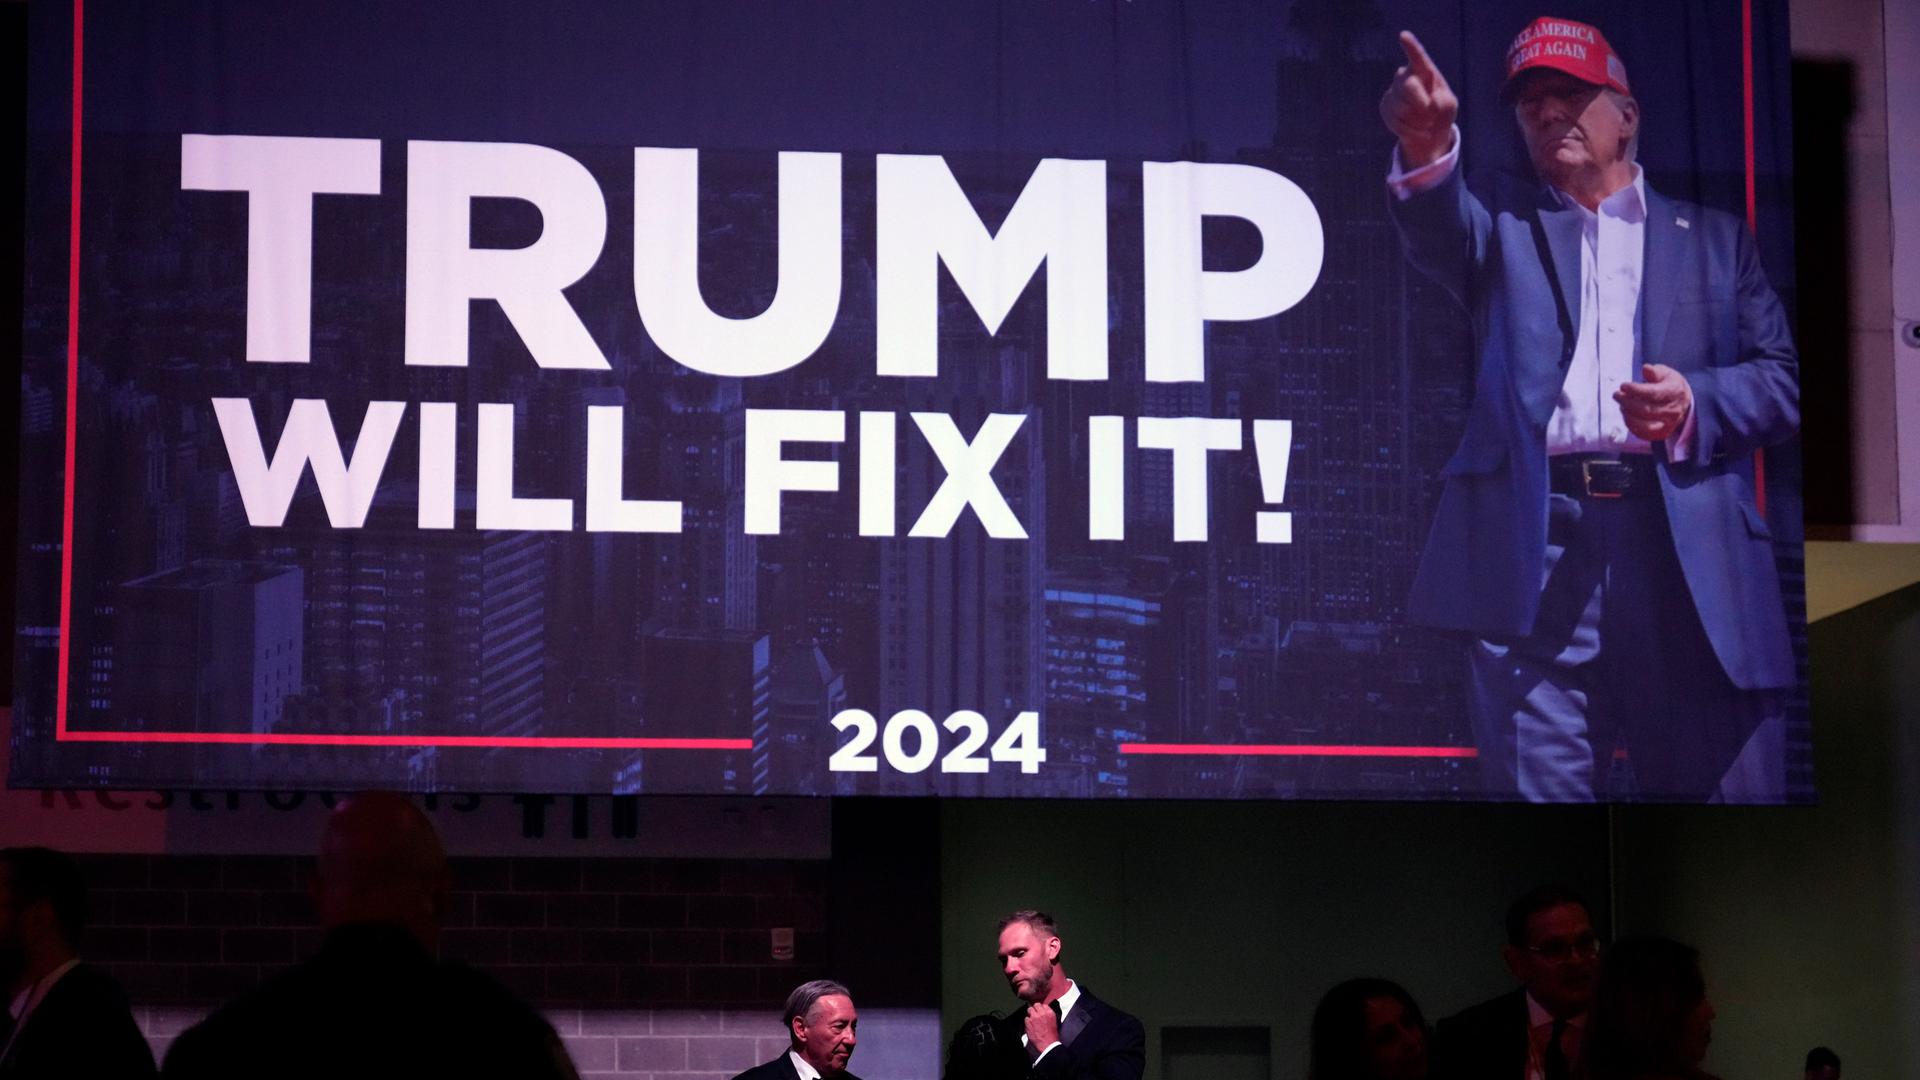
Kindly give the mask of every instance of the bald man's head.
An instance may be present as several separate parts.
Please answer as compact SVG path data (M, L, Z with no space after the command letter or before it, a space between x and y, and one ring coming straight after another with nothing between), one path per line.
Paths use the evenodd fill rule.
M440 919L445 908L448 888L447 860L436 832L423 812L403 796L390 792L372 792L354 795L330 814L323 832L313 885L314 900L322 926L329 928L352 923L380 923L405 927L430 949L437 945Z

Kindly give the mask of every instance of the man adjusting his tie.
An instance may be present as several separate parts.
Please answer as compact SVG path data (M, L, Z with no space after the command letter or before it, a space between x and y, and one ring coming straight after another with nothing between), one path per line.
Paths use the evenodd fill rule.
M999 924L998 956L1009 985L1025 1006L1001 1022L1001 1077L1041 1077L1068 1080L1140 1080L1145 1070L1145 1032L1140 1020L1105 1003L1070 979L1062 963L1064 947L1056 922L1044 912L1023 909L1005 917Z

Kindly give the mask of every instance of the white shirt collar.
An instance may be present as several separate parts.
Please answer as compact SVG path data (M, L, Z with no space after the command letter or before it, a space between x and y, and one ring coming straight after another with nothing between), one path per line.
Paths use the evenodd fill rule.
M1061 1028L1063 1032L1066 1018L1081 996L1077 983L1070 979L1068 989L1054 1002L1058 1005ZM1023 1031L1020 1037L1022 1046L1029 1046L1029 1038ZM1053 1047L1049 1047L1043 1054L1050 1052Z
M790 1049L789 1058L801 1080L820 1080L821 1075L819 1071L796 1052Z
M1644 173L1641 167L1635 162L1631 183L1608 196L1599 204L1598 213L1630 222L1643 221L1646 215L1646 203ZM1589 218L1596 216L1596 212L1588 209L1570 194L1554 186L1552 190L1564 207L1581 209Z
M1081 994L1076 982L1069 978L1069 987L1057 1000L1059 1007L1061 1020L1063 1025L1067 1015L1077 1003Z
M1550 1025L1555 1021L1553 1015L1528 992L1523 992L1527 1008L1530 1029ZM1582 1012L1567 1020L1569 1026L1583 1029L1587 1014Z

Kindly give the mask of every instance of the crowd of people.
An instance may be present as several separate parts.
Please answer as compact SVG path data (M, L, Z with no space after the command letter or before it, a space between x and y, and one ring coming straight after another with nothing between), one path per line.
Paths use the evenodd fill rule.
M1506 915L1503 960L1518 984L1513 990L1444 1019L1429 1029L1418 1004L1402 986L1382 978L1360 978L1338 984L1321 999L1312 1020L1309 1080L1713 1080L1704 1068L1715 1014L1696 949L1664 937L1625 937L1604 949L1586 902L1565 887L1541 886L1516 899ZM1839 1058L1824 1046L1807 1054L1805 1080L1839 1080Z
M222 1007L172 1041L160 1070L133 1017L126 997L107 973L79 959L86 909L85 882L74 859L44 848L0 848L0 986L9 987L9 1008L0 1022L0 1080L114 1080L163 1075L182 1077L510 1077L528 1080L573 1080L578 1076L555 1029L540 1014L481 971L436 956L450 885L446 856L432 824L416 805L396 793L369 793L343 802L328 817L313 870L311 893L324 937L318 952Z
M1703 1068L1715 1014L1696 949L1653 936L1622 939L1604 950L1587 903L1571 890L1550 884L1533 889L1513 902L1506 915L1503 957L1517 984L1513 990L1442 1020L1430 1028L1418 1003L1405 988L1389 979L1370 977L1345 980L1325 993L1311 1017L1307 1080L1714 1080ZM1019 1077L1057 1077L1075 1080L1141 1080L1145 1061L1144 1027L1138 1020L1101 1001L1067 977L1059 960L1064 948L1056 921L1042 912L1022 910L1001 921L999 948L1005 975L1023 1006L1004 1019L993 1014L969 1019L956 1033L948 1050L945 1080L1008 1080ZM1806 1057L1805 1080L1839 1080L1841 1063L1832 1051L1821 1046Z
M74 859L44 848L0 848L0 981L9 1007L0 1016L0 1080L51 1077L393 1076L504 1076L564 1080L578 1076L562 1042L547 1020L484 973L436 956L450 881L443 847L425 813L401 795L374 792L346 800L329 815L314 868L312 892L324 936L319 950L175 1038L159 1070L122 991L107 973L79 958L86 908L84 879ZM1703 1068L1715 1013L1695 949L1661 937L1628 938L1604 948L1586 901L1566 888L1543 885L1517 899L1506 914L1503 956L1515 989L1432 1025L1408 990L1384 978L1350 978L1327 991L1312 1015L1306 1080L1712 1080ZM943 1080L1141 1080L1146 1070L1146 1026L1068 975L1065 937L1053 916L1031 908L1006 915L996 929L997 956L1016 1007L970 1018L955 1031L945 1055ZM849 1067L858 1042L858 1013L851 990L835 980L812 980L792 990L781 1017L789 1050L735 1080L859 1080ZM1822 1046L1805 1059L1805 1080L1840 1080L1840 1058Z

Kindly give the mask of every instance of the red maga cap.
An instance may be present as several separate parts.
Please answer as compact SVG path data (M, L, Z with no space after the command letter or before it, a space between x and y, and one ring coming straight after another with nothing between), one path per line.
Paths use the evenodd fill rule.
M1586 23L1542 16L1520 32L1509 48L1506 59L1507 88L1511 89L1514 79L1523 72L1539 68L1555 69L1593 85L1609 87L1623 94L1631 94L1624 64L1597 28Z

